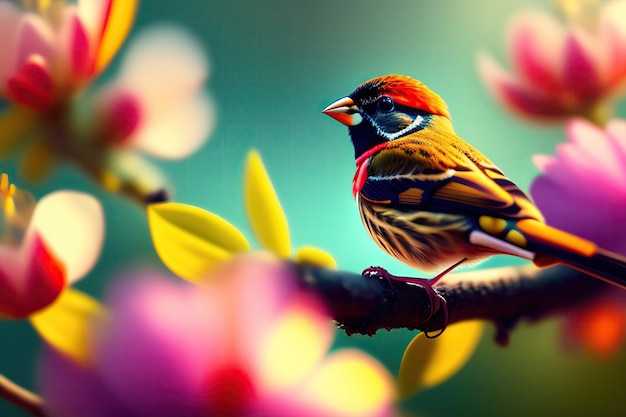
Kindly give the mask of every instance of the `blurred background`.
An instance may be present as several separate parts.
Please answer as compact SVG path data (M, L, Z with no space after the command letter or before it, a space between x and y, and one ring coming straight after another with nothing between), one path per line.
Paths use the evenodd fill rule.
M442 96L449 105L457 133L485 153L525 190L537 172L529 159L536 153L553 153L554 146L565 138L561 127L531 125L510 115L488 96L477 75L475 64L477 51L486 50L503 59L506 21L521 9L532 6L553 8L551 0L393 0L293 1L289 0L190 2L163 0L142 2L130 38L153 24L168 23L182 26L198 39L210 57L210 76L206 87L217 105L217 127L202 149L190 157L177 162L155 162L167 175L175 192L172 200L202 207L226 218L251 237L243 206L242 171L247 150L254 148L260 152L289 221L293 246L314 245L333 253L341 269L359 271L371 265L383 265L396 275L420 275L382 252L365 234L351 194L351 182L354 170L353 151L346 128L321 114L321 109L367 79L389 73L407 74L419 79ZM493 343L493 328L489 327L477 351L465 368L445 384L421 393L400 406L407 416L518 415L625 416L626 408L621 401L623 375L626 368L626 353L604 360L582 352L564 352L556 319L539 323L519 325L506 349ZM162 269L152 247L144 213L134 203L104 192L73 167L61 167L44 183L27 187L38 197L53 189L68 188L88 191L104 204L107 230L104 252L93 272L77 287L101 298L109 281L125 269L142 264ZM34 373L40 342L27 322L0 322L0 372L30 389L36 389ZM337 330L336 346L356 346L368 351L395 373L404 349L415 333L401 330L379 332L375 337L348 336ZM520 263L511 257L496 257L477 266L483 268ZM0 416L11 417L27 415L0 401ZM1 167L21 186L14 161L8 159ZM119 55L99 81L104 83L119 66Z

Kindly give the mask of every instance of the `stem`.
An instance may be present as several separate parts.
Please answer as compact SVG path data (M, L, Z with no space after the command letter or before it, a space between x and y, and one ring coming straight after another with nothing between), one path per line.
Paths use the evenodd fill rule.
M61 106L60 108L52 110L44 122L44 128L47 135L47 142L53 152L74 164L101 186L108 191L124 195L143 207L148 203L164 201L168 199L167 192L163 189L147 190L138 183L137 178L133 179L121 178L108 167L107 157L112 151L108 147L100 145L98 139L94 137L83 137L79 138L73 130L70 112L66 106ZM96 129L88 134L92 136L99 134Z
M41 417L45 417L45 414L43 410L43 402L41 398L35 394L21 387L0 374L0 398L2 398L25 410L34 416Z

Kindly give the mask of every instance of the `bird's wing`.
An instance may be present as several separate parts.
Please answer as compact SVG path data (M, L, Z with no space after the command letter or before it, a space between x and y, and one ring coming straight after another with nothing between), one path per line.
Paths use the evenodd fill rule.
M435 212L486 215L508 219L529 218L542 219L541 215L526 195L495 166L486 158L477 159L482 155L459 152L452 157L446 154L447 149L439 149L435 144L419 141L406 141L373 156L367 164L367 177L359 186L359 194L367 200L403 210L421 210Z

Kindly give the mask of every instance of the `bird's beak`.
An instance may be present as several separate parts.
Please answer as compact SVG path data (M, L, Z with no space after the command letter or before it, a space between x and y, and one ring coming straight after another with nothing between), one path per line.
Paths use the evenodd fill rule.
M359 108L350 97L344 97L331 104L323 110L323 113L333 118L349 127L358 125L362 121L362 117L359 112Z

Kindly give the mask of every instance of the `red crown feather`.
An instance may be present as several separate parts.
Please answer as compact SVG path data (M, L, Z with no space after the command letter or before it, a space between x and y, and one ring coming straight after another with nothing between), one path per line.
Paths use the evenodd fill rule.
M378 93L390 96L397 103L420 109L436 115L441 115L450 118L448 107L444 100L421 82L408 76L391 74L370 80L362 85L369 84L373 86L377 86Z

